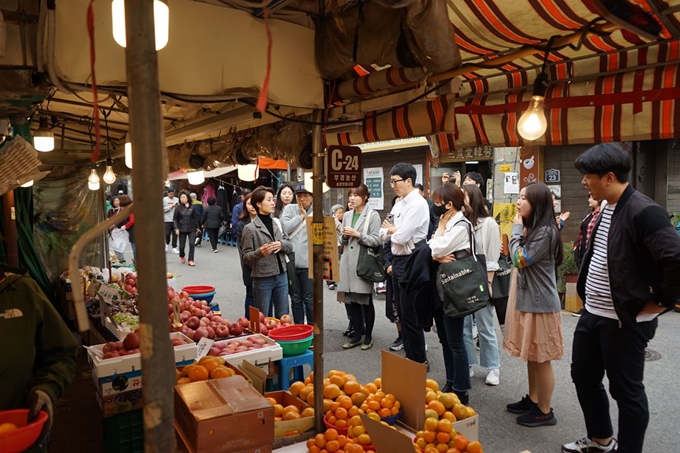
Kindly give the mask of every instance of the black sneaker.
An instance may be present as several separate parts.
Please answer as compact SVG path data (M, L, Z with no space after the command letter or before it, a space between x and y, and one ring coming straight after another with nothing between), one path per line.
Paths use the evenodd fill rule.
M524 396L519 402L508 404L506 407L509 412L516 414L524 414L530 411L536 404L530 399L528 395Z
M389 349L393 351L398 351L403 349L403 339L401 335L399 335L397 339L390 345Z
M442 388L441 391L443 393L452 393L453 391L452 385L451 384L447 382Z
M353 337L354 335L354 328L352 323L350 322L347 327L346 331L343 332L343 336L349 337Z
M608 445L602 445L586 437L583 438L579 439L574 442L563 445L561 451L564 453L601 453L616 452L618 447L616 439L611 439Z
M552 409L547 414L543 413L537 405L534 405L532 409L528 413L521 415L517 417L517 423L521 425L529 427L533 427L555 425L557 422Z
M454 392L458 397L460 401L460 403L464 405L468 405L469 401L469 394L467 391L463 392L459 392L454 390Z

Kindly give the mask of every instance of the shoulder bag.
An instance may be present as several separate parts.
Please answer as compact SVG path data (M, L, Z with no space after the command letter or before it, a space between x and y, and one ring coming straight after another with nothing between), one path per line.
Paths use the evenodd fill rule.
M501 255L498 261L500 269L495 272L492 284L492 298L496 299L508 297L512 270L512 267L509 256Z
M486 260L484 254L476 254L476 248L471 226L466 220L460 220L457 224L463 222L468 229L471 247L470 252L464 251L455 252L456 260L449 263L441 264L438 272L444 295L443 306L444 312L447 316L458 317L463 317L473 313L487 306L489 298L486 264Z
M359 254L356 271L358 276L366 280L373 282L382 282L386 280L385 270L383 264L383 245L381 244L376 247L369 247L360 243ZM370 218L374 211L372 211L366 216L363 227L363 236L367 235Z
M289 295L292 296L297 294L297 288L295 274L296 276L295 257L295 251L285 255L286 269L287 278L288 282L288 287ZM303 221L292 233L288 238L290 240L301 230L303 225L306 220ZM276 223L281 231L283 236L283 230L281 222L278 218L272 218Z

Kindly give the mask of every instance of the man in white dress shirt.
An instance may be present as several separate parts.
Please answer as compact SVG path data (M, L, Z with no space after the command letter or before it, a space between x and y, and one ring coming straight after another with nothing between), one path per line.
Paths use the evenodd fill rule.
M403 342L407 358L416 362L427 364L425 339L423 329L416 326L415 300L401 288L399 283L403 281L409 256L415 247L427 239L430 213L428 204L415 187L416 173L415 167L408 163L398 163L390 170L390 184L396 194L402 198L401 202L395 204L388 218L384 221L379 235L384 242L391 240L391 250L393 257L392 270L393 288L398 314L401 321Z

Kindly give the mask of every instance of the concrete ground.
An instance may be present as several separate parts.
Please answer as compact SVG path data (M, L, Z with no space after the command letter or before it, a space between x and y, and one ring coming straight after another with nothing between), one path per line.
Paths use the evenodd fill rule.
M527 391L525 364L501 351L501 384L495 387L484 385L486 370L476 366L469 404L480 414L480 438L486 453L517 453L526 450L536 453L559 452L561 444L586 435L583 420L570 374L571 338L578 319L565 312L562 319L565 342L565 357L554 365L556 385L552 402L558 422L554 427L529 428L520 426L515 421L516 416L505 411L505 404L519 400ZM680 405L680 393L675 388L675 377L680 374L680 349L676 347L680 338L680 314L671 312L661 318L656 336L649 345L651 361L647 363L645 380L651 415L645 443L645 452L680 452L680 436L673 413ZM388 348L396 336L396 329L384 316L384 296L375 298L376 314L373 349L364 352L357 348L342 351L341 345L345 340L341 333L348 326L344 306L336 301L336 292L327 289L324 284L324 323L325 339L324 370L339 369L355 374L361 382L371 381L381 374L380 351ZM239 259L235 247L218 245L219 253L213 254L209 244L204 242L202 247L196 249L196 268L180 264L178 255L167 253L168 271L175 273L180 287L192 284L211 284L218 290L214 301L219 303L224 316L234 320L243 315L245 290L242 283ZM94 388L86 366L81 363L75 383L58 406L51 451L99 451L95 446L101 447L101 423L96 419L98 409L94 400ZM444 383L444 368L440 344L435 332L426 333L431 369L428 377ZM617 415L616 404L612 401L612 417L615 427ZM73 449L77 444L90 445L93 448ZM73 428L88 425L91 429Z

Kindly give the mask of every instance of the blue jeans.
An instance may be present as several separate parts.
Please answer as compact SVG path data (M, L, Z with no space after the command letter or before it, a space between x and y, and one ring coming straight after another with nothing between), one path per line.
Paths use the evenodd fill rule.
M288 281L285 271L275 276L267 277L253 277L253 291L255 307L266 315L269 313L272 302L274 303L275 315L278 319L283 315L289 313L288 298Z
M308 268L296 268L295 279L296 281L297 293L291 296L291 301L294 324L304 324L306 319L307 324L313 324L314 319L313 310L313 280L308 277Z
M474 313L474 318L477 326L480 346L480 365L488 369L500 368L500 362L498 344L494 324L495 312L495 308L493 304L488 304L486 307ZM472 315L464 317L464 338L469 364L473 365L477 364L473 337L472 336Z
M247 318L250 318L250 314L249 309L251 307L255 307L256 305L255 304L253 292L253 287L251 284L250 286L246 285L245 287L246 289L245 304L244 302L245 308L245 315L243 315Z
M446 375L446 381L452 386L454 391L463 393L472 388L469 372L469 363L465 348L463 336L463 327L464 323L463 318L457 318L446 316L441 308L436 311L434 318L443 352Z

